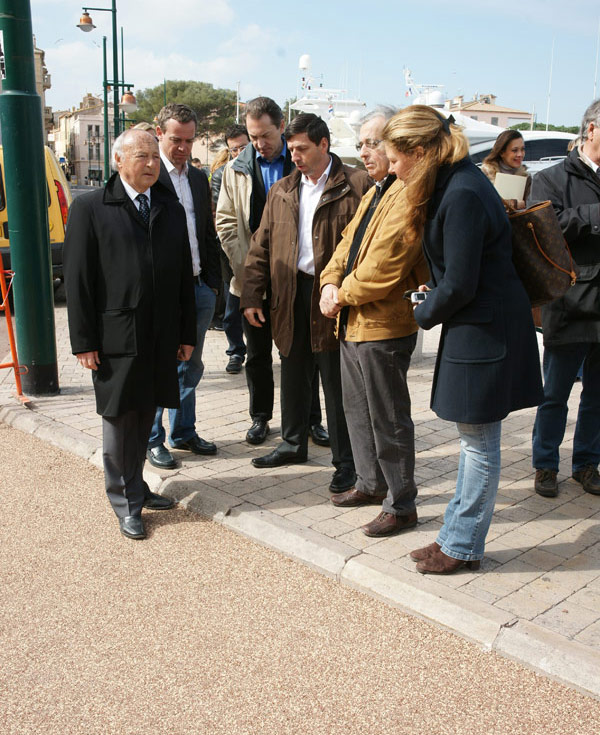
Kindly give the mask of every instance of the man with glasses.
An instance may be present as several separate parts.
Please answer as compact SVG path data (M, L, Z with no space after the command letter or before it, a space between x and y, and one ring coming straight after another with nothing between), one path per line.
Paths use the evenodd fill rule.
M185 211L192 262L197 321L196 345L189 361L178 364L180 403L180 409L169 409L170 439L171 447L202 455L214 455L217 451L216 444L201 438L196 432L196 390L204 371L202 355L206 332L213 316L217 291L220 280L220 269L218 247L211 208L209 184L204 172L188 164L197 130L197 116L191 108L183 104L171 103L161 109L158 115L156 133L158 138L161 162L159 181L178 198ZM147 458L152 465L162 469L173 469L177 462L164 444L166 436L162 422L163 408L158 406L148 445Z
M223 173L216 214L216 226L221 245L227 256L233 273L229 288L231 294L239 299L243 282L244 266L252 235L259 226L268 193L274 183L291 172L295 168L283 137L284 119L281 109L273 99L266 97L257 97L246 104L246 126L251 142L234 160L227 164ZM270 316L270 283L263 296L264 323L259 327L252 326L244 317L242 321L247 348L246 375L250 399L250 413L252 424L246 435L246 442L257 445L263 443L269 434L274 400L274 386L272 366L272 342ZM329 437L321 422L317 374L314 376L309 432L314 442L321 445L329 445Z

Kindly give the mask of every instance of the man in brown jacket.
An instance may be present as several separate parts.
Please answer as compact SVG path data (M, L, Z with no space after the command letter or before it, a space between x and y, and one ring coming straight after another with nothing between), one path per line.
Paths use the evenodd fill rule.
M265 323L262 297L270 277L272 290L271 323L273 338L281 354L281 383L282 443L269 454L251 460L255 467L274 467L306 461L312 377L316 361L321 372L335 472L330 487L333 492L342 492L354 486L355 479L354 464L342 403L338 339L334 333L334 322L322 315L319 308L319 275L332 256L344 228L352 218L370 182L365 172L343 165L338 157L329 152L330 138L327 124L314 114L301 113L289 124L284 133L296 170L273 185L269 193L259 228L253 235L246 261L241 303L246 319L256 328Z

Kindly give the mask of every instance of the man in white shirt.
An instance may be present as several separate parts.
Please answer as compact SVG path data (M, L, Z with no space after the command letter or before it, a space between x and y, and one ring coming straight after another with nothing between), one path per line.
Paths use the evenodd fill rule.
M196 390L204 371L202 355L206 332L213 316L217 291L220 281L220 264L218 247L211 208L210 186L204 172L188 164L197 130L197 118L195 112L187 105L172 103L162 108L157 117L157 130L161 161L159 181L176 194L185 211L191 255L195 291L197 332L195 349L189 361L178 363L181 408L169 410L170 437L169 442L172 448L190 451L202 455L214 455L217 451L216 445L199 437L195 429L196 411ZM175 459L165 445L166 434L162 423L163 409L158 406L148 445L147 458L152 465L164 469L173 469L176 465Z
M265 322L262 297L271 278L271 326L274 340L281 353L281 383L282 443L269 454L251 460L255 467L274 467L306 461L312 377L316 361L321 375L335 472L329 488L334 492L341 492L355 486L354 463L342 403L339 355L339 343L334 333L335 323L321 314L319 307L319 275L331 257L346 225L353 218L359 202L369 187L369 176L363 171L344 165L338 157L329 152L329 131L326 123L314 114L300 113L287 127L284 134L296 170L271 186L259 227L253 235L246 261L241 300L244 315L252 326L260 328Z

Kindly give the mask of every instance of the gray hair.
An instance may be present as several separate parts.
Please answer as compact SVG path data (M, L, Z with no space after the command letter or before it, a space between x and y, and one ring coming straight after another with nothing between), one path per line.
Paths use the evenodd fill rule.
M117 170L117 163L116 156L122 157L124 148L134 143L136 138L143 136L147 136L153 140L158 145L156 138L152 133L140 129L130 128L119 135L115 140L113 144L111 159L113 169Z
M379 117L383 117L386 123L399 112L399 108L388 105L378 105L361 117L360 122L361 126L374 119Z
M600 99L597 99L589 105L584 114L581 125L580 135L581 141L586 141L588 137L588 128L590 123L594 123L595 125L600 127Z

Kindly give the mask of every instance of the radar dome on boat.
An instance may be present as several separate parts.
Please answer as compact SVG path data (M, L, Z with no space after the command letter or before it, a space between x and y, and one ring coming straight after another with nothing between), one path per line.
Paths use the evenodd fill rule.
M428 96L429 99L428 104L435 107L444 107L445 99L443 94L440 91L436 90L431 92Z
M306 54L305 54L300 57L299 62L299 69L302 70L306 70L311 68L311 59L310 55Z
M362 114L362 112L358 110L354 110L350 113L349 117L349 121L351 124L355 124L359 122L361 118Z

